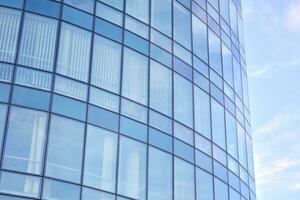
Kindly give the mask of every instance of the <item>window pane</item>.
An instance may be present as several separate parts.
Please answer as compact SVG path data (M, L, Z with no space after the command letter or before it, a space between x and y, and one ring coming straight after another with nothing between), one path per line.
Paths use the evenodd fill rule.
M100 1L105 3L111 6L120 10L124 9L123 8L123 1L125 0L100 0Z
M213 180L212 175L198 168L196 170L196 180L197 200L213 200Z
M9 82L13 81L12 80L12 75L14 66L9 64L1 63L0 64L0 81Z
M174 1L173 21L174 25L173 29L174 33L174 40L175 40L184 46L189 49L191 49L191 25L190 12L180 4L178 2Z
M211 31L209 30L208 34L209 38L209 63L210 67L212 67L215 71L221 75L222 74L221 57L221 51L220 42L220 38Z
M203 135L208 138L211 138L210 118L210 102L209 95L197 87L194 86L194 105L195 125L195 130L202 134Z
M123 98L122 97L121 106L121 114L129 117L141 122L146 123L147 123L148 109L145 107L141 105Z
M40 174L42 168L45 137L47 122L47 113L16 107L12 107L11 110L7 135L5 147L5 152L3 160L3 167L7 169L15 170L29 173Z
M3 104L0 104L0 147L2 150L2 140L3 138L5 125L7 112L7 105Z
M75 79L81 80L86 82L88 78L89 65L90 47L91 34L87 31L65 23L63 23L61 29L59 48L58 58L57 65L57 72Z
M0 172L0 192L3 193L15 195L19 195L27 197L37 198L39 197L40 185L40 178L32 176L19 174L10 172Z
M139 1L133 0L126 0L126 13L127 13L132 16L148 24L149 19L149 0L137 0Z
M169 154L159 150L155 148L149 147L148 176L148 200L171 200L172 198L172 156Z
M142 104L147 105L147 94L148 80L147 82L148 76L148 58L134 51L127 48L124 49L123 72L122 94L125 98L126 97Z
M123 22L123 13L104 4L97 2L96 15L104 19L116 24L120 26L122 26Z
M225 129L224 114L224 110L223 106L222 106L213 99L211 99L211 106L212 124L212 137L214 142L218 145L224 149L225 149Z
M91 13L93 12L94 4L94 0L64 0L64 3L66 3L78 8L88 12L92 12Z
M204 61L207 62L208 58L207 41L207 28L205 24L203 22L193 15L192 16L192 23L193 41L193 50L194 54L195 54Z
M79 200L80 192L80 187L75 185L59 181L47 179L44 180L43 188L43 192L42 199L45 200Z
M90 103L91 103L98 106L111 110L115 112L118 112L119 108L119 96L113 94L97 88L91 87L90 90L90 97L89 99Z
M27 13L25 15L21 42L18 63L24 65L30 66L36 68L45 70L52 71L53 67L54 58L54 54L56 39L57 25L57 21L49 18Z
M214 178L214 190L215 200L228 200L228 186L224 183L218 179L216 178Z
M55 78L55 82L54 91L57 93L74 98L84 101L86 101L87 97L87 85L71 79L65 78L60 76L56 76Z
M118 182L118 193L122 195L141 200L145 199L146 191L146 145L124 137L120 137L119 157Z
M20 18L21 14L17 11L12 9L8 9L1 7L0 10L0 59L1 61L10 62L14 62L16 51L17 44L17 40L19 29Z
M174 74L174 118L179 121L191 127L193 126L193 106L192 83L180 76L175 73Z
M91 83L104 89L111 91L115 93L119 93L120 76L121 56L121 45L112 41L99 36L95 35L94 43L93 60L91 78Z
M115 200L115 195L114 195L107 193L96 190L95 190L88 188L83 187L82 191L82 195L81 199L84 200Z
M47 154L46 171L46 175L48 176L66 180L79 183L81 174L82 152L83 142L84 128L84 124L76 121L52 115L51 122L49 137Z
M49 73L43 72L38 70L34 70L26 68L21 67L17 67L16 74L15 82L21 85L47 90L49 91L51 88L52 75Z
M84 179L84 184L92 187L113 192L115 191L116 163L117 153L117 134L111 132L94 126L89 125L87 129L86 147L85 156Z
M227 148L227 152L235 158L238 159L238 149L237 144L236 121L234 117L226 111L226 130Z
M238 144L239 160L240 164L246 168L247 168L247 162L246 147L246 143L245 132L241 125L238 122L237 124L237 130L238 140Z
M229 85L233 87L233 75L232 60L232 56L231 51L225 46L227 45L222 44L222 55L223 71L223 75L224 79Z
M235 92L237 93L240 98L242 98L242 84L241 71L241 67L237 60L233 57L233 62L234 78L234 84Z
M175 158L174 162L174 199L177 200L193 200L195 199L195 195L194 176L194 169L193 165L189 164L181 159Z
M171 36L171 21L172 17L171 15L172 9L171 4L171 0L152 0L151 5L151 26L155 28L161 32L169 36Z
M172 114L172 74L171 70L156 62L151 60L150 67L150 107L160 112L169 116L173 115Z

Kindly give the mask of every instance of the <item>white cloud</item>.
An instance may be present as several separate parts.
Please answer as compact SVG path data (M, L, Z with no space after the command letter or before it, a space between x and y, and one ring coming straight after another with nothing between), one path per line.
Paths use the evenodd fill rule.
M290 5L288 8L287 13L287 24L286 22L287 28L288 28L295 31L299 31L300 29L300 1L298 0L294 0Z
M274 191L284 188L294 190L299 187L300 173L300 123L300 112L296 112L294 108L294 112L291 111L274 116L272 119L254 131L254 144L256 179L258 187L268 188L269 190Z

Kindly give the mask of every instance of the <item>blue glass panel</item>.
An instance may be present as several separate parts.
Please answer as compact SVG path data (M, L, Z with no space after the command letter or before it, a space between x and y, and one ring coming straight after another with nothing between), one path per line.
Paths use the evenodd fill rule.
M130 32L126 31L125 30L125 34L124 41L125 45L126 45L144 54L148 55L149 53L149 42L146 40Z
M192 73L192 68L190 67L186 64L180 60L175 57L173 57L174 61L174 70L183 76L192 81L193 74Z
M18 105L45 110L48 110L49 106L49 100L50 94L47 92L31 89L23 87L15 86L14 88L12 100L12 103Z
M76 9L64 5L63 8L63 14L62 19L77 25L91 30L92 29L93 17L90 15L86 13L80 11Z
M58 18L60 13L60 5L59 3L47 0L27 0L26 4L25 9L31 11L41 14L53 17Z
M69 98L58 95L54 95L53 97L52 110L53 112L67 116L77 119L81 120L85 120L86 110L86 104L82 102Z
M178 0L179 2L188 8L190 8L190 0Z
M0 84L0 92L1 90L0 95L0 102L8 102L9 100L10 90L11 86L9 84L1 83Z
M174 154L178 156L191 162L194 162L194 149L190 146L176 139L174 139Z
M151 57L156 60L165 65L171 68L172 68L172 55L170 54L166 51L152 44L151 45Z
M151 128L149 128L149 142L150 144L162 149L163 149L169 152L172 152L172 137L169 136L155 129Z
M196 151L196 165L210 172L212 172L212 161L211 157L210 157L203 153L197 150Z
M231 172L229 170L228 177L228 181L230 186L231 186L238 191L240 191L240 185L239 178Z
M223 166L217 162L215 161L213 162L214 168L214 172L215 176L216 176L222 180L226 182L227 182L227 169Z
M195 69L201 73L208 78L209 74L209 68L207 64L195 56L193 58L193 65L194 69Z
M194 84L195 84L204 90L209 93L209 80L204 77L203 75L198 72L194 70L193 74L194 76Z
M98 18L97 18L95 22L95 32L96 32L111 39L115 40L119 42L123 41L122 40L122 29L119 27L110 23L105 21Z
M142 141L145 142L147 141L147 126L143 125L143 124L127 118L125 117L121 117L120 128L120 132L123 134L128 136Z
M23 5L23 0L1 0L0 3L0 5L3 5L12 7L19 8L21 9Z
M88 122L92 124L100 126L114 131L118 131L119 117L117 114L111 112L91 105L89 105L88 110Z

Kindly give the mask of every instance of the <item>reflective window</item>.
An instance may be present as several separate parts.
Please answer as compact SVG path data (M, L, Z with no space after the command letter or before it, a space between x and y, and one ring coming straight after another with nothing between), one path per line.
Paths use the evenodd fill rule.
M54 59L54 51L56 40L57 25L57 21L52 19L27 13L25 15L22 36L18 61L19 64L25 65L45 70L52 71Z
M119 156L118 182L118 193L122 195L137 199L141 199L142 200L146 198L146 145L124 137L120 137Z
M121 103L121 114L129 117L138 121L145 123L147 123L148 111L147 113L148 109L147 108L143 106L132 101L130 101L126 99L122 98Z
M39 1L38 5L36 1L37 0L27 0L26 3L25 9L31 11L41 14L46 15L52 17L58 18L59 17L60 9L60 5L59 3L48 0Z
M149 35L149 27L143 23L139 21L134 18L127 15L126 14L125 21L125 29L129 30L134 33L146 39L148 39Z
M132 16L148 24L149 18L149 0L138 0L140 1L132 0L126 0L126 13L127 13Z
M118 131L119 120L119 116L116 114L107 110L103 109L100 108L95 106L89 105L88 108L88 122L95 125L100 126L107 129L114 131Z
M0 98L0 102L8 102L9 100L11 85L3 83L0 83L0 91L1 89Z
M14 62L15 56L16 55L17 39L19 30L20 16L21 16L20 12L12 9L9 9L1 7L0 10L0 59L1 61L10 62Z
M151 3L151 26L155 28L161 32L169 36L171 36L171 25L172 21L171 20L172 18L171 13L172 9L171 4L171 0L152 0Z
M191 49L191 25L190 12L184 7L180 4L178 2L174 1L173 20L173 24L174 40L175 40L184 46L189 49Z
M236 121L234 117L226 111L226 130L227 148L227 152L232 156L237 159L238 159L238 154L237 139L237 135L236 131L237 131L236 125Z
M88 186L112 192L116 191L115 190L116 169L117 147L117 134L111 132L97 127L88 125L87 129L87 133L85 151L85 156L84 179L84 184Z
M96 32L106 37L119 42L122 42L122 33L123 31L120 27L108 22L103 20L99 18L96 18L95 23L95 32Z
M105 3L111 6L120 10L124 9L123 8L124 0L100 0L100 1Z
M91 13L93 12L94 4L94 0L64 0L64 3L66 3L75 7Z
M247 160L246 143L246 135L244 129L239 125L241 124L237 123L237 127L238 143L239 160L240 164L242 164L246 169L247 167Z
M193 15L192 16L192 24L193 42L193 53L206 62L207 62L208 58L207 41L207 28L205 24L203 22Z
M147 55L149 54L149 42L146 40L128 31L125 31L124 41L125 45L130 47L134 49L139 52L144 54Z
M44 178L42 199L45 200L79 200L80 198L80 187L76 185L63 182L54 180L46 179L45 180Z
M4 150L3 167L7 169L19 171L36 174L40 174L42 169L45 138L47 123L47 113L16 107L12 107L10 112L9 125L7 133L6 142Z
M121 117L120 128L120 133L121 133L128 136L136 139L142 141L146 142L147 140L147 126L146 126L143 124L130 119L125 117Z
M209 44L209 63L212 68L218 73L221 75L222 74L221 57L221 49L220 38L211 31L209 30L208 34L209 38L208 40Z
M155 146L161 149L165 150L169 152L172 152L172 140L173 140L171 136L164 134L164 133L152 128L150 128L149 131L149 142L150 144Z
M234 85L235 91L238 95L241 99L242 97L242 82L241 71L241 67L237 60L233 57L233 62L234 78Z
M195 195L194 176L194 166L180 159L176 158L174 160L174 199L177 200L185 200L190 199L188 200L193 200L195 199Z
M115 200L115 195L110 194L108 193L102 192L98 190L91 189L89 188L83 187L82 190L82 194L81 199L84 200Z
M67 96L84 101L86 101L87 97L87 85L77 81L67 78L65 78L61 76L56 76L55 78L55 82L54 91L57 93Z
M232 55L230 50L222 43L222 56L223 72L223 76L225 81L233 87L233 76L232 59Z
M198 168L196 168L196 190L197 200L213 200L213 176L208 173Z
M225 129L224 108L218 103L215 100L211 99L211 106L212 124L212 137L214 142L218 145L224 149L225 149Z
M48 176L79 183L81 175L82 155L83 140L84 130L84 124L76 121L52 115L51 122L49 137L47 154L46 171L46 175Z
M122 26L123 22L123 13L104 4L97 2L97 4L96 15L111 22L116 24L120 26Z
M14 86L13 94L12 99L12 103L16 105L20 105L33 108L45 110L48 110L49 107L50 95L48 92L46 92L38 90L26 88L24 87Z
M96 87L91 87L90 90L90 95L89 99L90 103L113 111L118 112L119 108L119 96L113 94L100 89L94 88Z
M50 73L42 72L43 71L28 69L30 68L17 67L15 81L15 83L19 83L18 84L45 90L48 90L48 92L51 88L52 75Z
M87 31L65 23L63 23L61 27L61 31L60 38L58 58L57 65L57 72L75 79L81 80L86 82L88 78L89 65L90 47L91 34Z
M210 102L209 95L197 87L194 86L194 108L195 126L195 130L202 134L203 135L208 138L211 138L210 118Z
M0 81L9 82L11 82L12 78L13 68L14 66L9 64L1 63L0 64Z
M247 151L247 156L248 166L248 170L251 176L254 177L254 168L253 153L252 141L248 135L246 133L246 137Z
M34 176L24 175L19 174L10 172L0 172L0 192L3 193L15 195L21 195L26 197L37 198L39 197L40 189L40 178Z
M220 5L220 12L221 16L225 19L228 24L229 24L229 0L221 0L219 1Z
M86 104L76 100L69 98L64 97L59 95L53 95L52 106L52 112L67 116L73 118L81 120L85 120L86 114Z
M151 60L150 65L150 107L156 110L169 116L173 115L172 114L172 74L171 70L156 62Z
M91 84L92 84L115 93L119 93L120 76L121 56L121 45L118 44L112 41L96 35L95 34L94 43L93 60L92 65L91 80Z
M172 198L172 156L169 154L159 150L155 148L150 147L149 150L148 170L149 168L148 175L148 200L171 200Z
M214 178L214 192L215 200L228 200L228 188L227 184L223 183L223 182L216 178Z
M147 96L148 80L147 82L148 76L148 58L134 51L127 48L125 48L124 51L123 69L122 86L122 94L123 96L128 98L145 105L147 104Z
M1 104L0 105L0 147L2 150L2 141L4 133L5 124L6 120L7 109L7 105Z
M193 108L192 89L192 83L187 80L179 75L178 76L175 72L174 75L174 118L179 121L191 127L193 126Z

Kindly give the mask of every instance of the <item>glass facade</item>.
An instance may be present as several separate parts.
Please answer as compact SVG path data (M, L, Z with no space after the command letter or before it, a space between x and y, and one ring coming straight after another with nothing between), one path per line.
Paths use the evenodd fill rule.
M0 199L15 200L37 199L52 200L256 200L252 142L243 32L241 0L0 0Z

